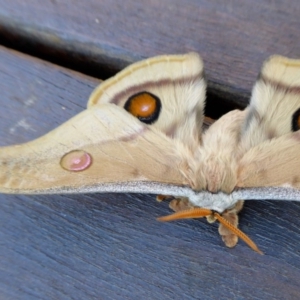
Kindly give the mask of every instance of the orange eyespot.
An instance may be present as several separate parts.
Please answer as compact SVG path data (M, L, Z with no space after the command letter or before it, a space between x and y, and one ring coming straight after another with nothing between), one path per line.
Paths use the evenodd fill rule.
M91 155L86 152L82 150L74 150L67 153L61 158L60 164L62 168L68 171L71 171L76 172L86 170L92 163L92 159Z
M148 92L144 91L131 96L124 105L125 110L126 110L141 121L147 124L150 124L154 122L158 119L161 107L161 103L159 98L156 96Z
M293 114L292 121L292 130L295 131L299 130L300 128L300 108Z

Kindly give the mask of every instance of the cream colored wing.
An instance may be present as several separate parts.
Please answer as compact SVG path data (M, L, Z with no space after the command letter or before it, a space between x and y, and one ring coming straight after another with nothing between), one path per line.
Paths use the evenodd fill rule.
M170 193L169 184L180 186L187 185L187 181L179 170L183 160L174 141L156 129L142 123L121 108L111 104L100 104L81 113L51 132L40 138L26 144L0 148L0 191L6 193L51 193L102 192L108 191L123 192L134 192Z
M299 129L300 122L298 121L300 105L300 60L290 59L280 56L273 56L264 63L259 77L253 89L250 105L248 109L248 113L243 126L241 144L246 151L255 146L267 140L281 136L288 133Z
M288 187L298 189L297 193L299 199L300 189L300 130L269 141L267 141L249 150L243 157L239 163L237 187Z
M300 159L299 155L300 151L300 117L300 60L289 59L281 56L274 56L265 62L258 80L254 87L250 106L244 127L241 143L245 153L239 162L238 171L238 187L288 187L300 189Z
M193 151L199 147L201 136L201 129L203 121L203 112L205 101L206 83L203 76L203 63L199 55L195 53L190 53L185 55L169 55L159 56L135 63L126 68L115 76L107 80L93 91L88 102L88 108L92 107L101 103L111 103L122 107L145 123L150 124L166 134L166 135L181 141Z

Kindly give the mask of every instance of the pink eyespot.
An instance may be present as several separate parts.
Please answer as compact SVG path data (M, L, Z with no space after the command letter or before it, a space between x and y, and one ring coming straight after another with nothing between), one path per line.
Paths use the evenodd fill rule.
M78 172L79 171L83 171L87 169L92 163L92 158L90 154L82 150L73 150L66 154L61 158L60 164L62 168L68 171Z

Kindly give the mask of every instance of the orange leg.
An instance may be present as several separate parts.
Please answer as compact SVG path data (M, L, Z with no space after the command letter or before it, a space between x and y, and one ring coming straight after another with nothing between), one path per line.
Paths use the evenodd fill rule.
M181 210L185 210L195 207L189 202L188 198L176 198L171 201L170 201L169 205L170 209L171 209L176 212L183 211Z

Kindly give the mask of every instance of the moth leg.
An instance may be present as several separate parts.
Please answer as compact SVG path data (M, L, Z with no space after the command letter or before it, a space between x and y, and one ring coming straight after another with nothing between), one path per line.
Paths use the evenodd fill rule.
M234 207L225 211L222 215L223 219L224 218L236 227L238 227L238 214L241 210L243 207L244 202L243 200L239 200L235 205ZM231 248L235 246L237 244L238 240L238 236L234 234L226 227L222 224L220 224L219 227L219 233L222 237L222 239L226 246Z
M194 207L190 202L188 198L181 197L183 198L176 198L169 202L169 208L176 212L192 208Z
M175 198L176 197L174 197L170 195L157 195L156 197L156 201L161 202L167 200L171 200Z

